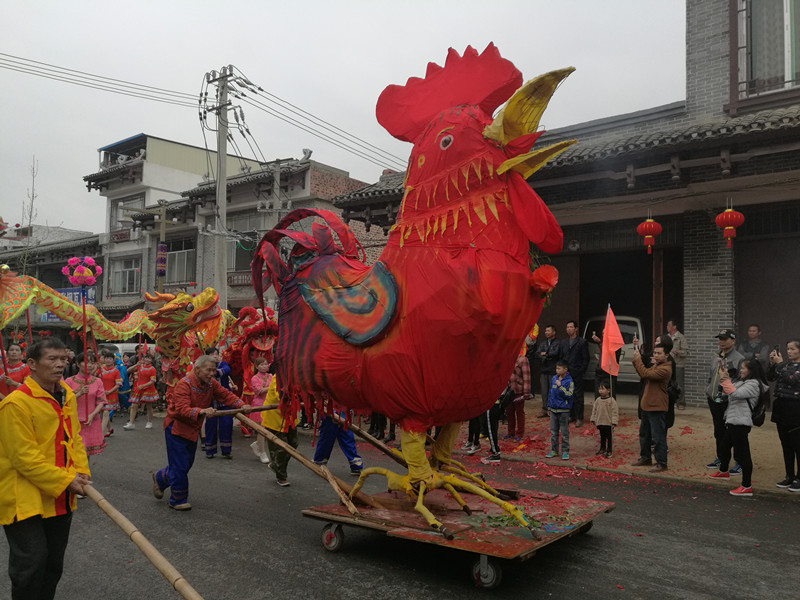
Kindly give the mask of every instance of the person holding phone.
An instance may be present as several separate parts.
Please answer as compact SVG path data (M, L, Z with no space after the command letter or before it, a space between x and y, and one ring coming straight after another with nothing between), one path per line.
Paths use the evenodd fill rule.
M714 436L717 446L726 442L724 415L728 405L728 399L720 384L720 376L722 372L733 373L732 377L738 377L740 365L744 357L735 349L736 335L734 330L727 328L722 328L716 336L718 341L719 353L715 354L712 360L707 382L706 393L707 402L712 416ZM718 469L721 463L718 449L716 458L705 466L709 469ZM728 472L732 475L740 475L742 470L738 464Z
M771 421L776 423L784 458L786 478L775 485L780 488L787 489L791 492L800 492L800 340L796 339L787 343L786 352L788 358L784 359L776 346L770 354L770 364L769 379L776 382Z

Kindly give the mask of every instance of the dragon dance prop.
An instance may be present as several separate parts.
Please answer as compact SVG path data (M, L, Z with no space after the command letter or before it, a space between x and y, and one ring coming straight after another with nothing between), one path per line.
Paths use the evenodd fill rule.
M30 276L18 276L9 270L4 274L0 274L0 330L28 309L31 305L35 305L40 312L49 311L76 328L83 326L83 313L81 305L77 304L40 281ZM107 319L92 305L86 305L86 318L87 328L97 339L110 340L126 340L140 332L152 335L155 326L147 317L146 311L139 309L134 311L120 322L114 322Z
M382 469L365 469L354 492L371 472L386 475L390 490L404 491L435 530L442 526L421 503L426 489L445 487L458 500L456 488L474 492L477 486L439 471L454 471L474 481L450 456L461 422L488 410L508 381L518 352L557 280L557 271L549 265L538 266L531 258L533 245L547 254L561 251L563 235L551 212L524 179L573 143L573 139L532 151L541 115L559 83L574 70L570 68L545 74L524 84L521 73L490 44L481 54L469 46L462 56L450 49L444 68L430 62L425 78L410 78L405 86L387 86L377 102L377 119L394 137L413 143L401 206L379 261L368 267L354 235L332 211L304 209L292 211L261 239L251 266L254 291L262 303L265 284L274 287L279 297L278 335L275 350L278 388L294 402L317 403L320 410L330 413L332 404L382 413L402 427L401 448L409 473L401 476ZM442 426L429 458L425 453L426 428ZM282 259L278 246L284 238L293 244L287 263ZM303 218L315 218L309 233L291 227ZM517 508L502 506L523 524L529 525ZM504 100L505 104L494 119L490 116Z
M228 310L223 310L218 306L219 294L212 288L207 288L198 294L192 296L182 291L176 294L160 293L153 294L145 293L145 298L151 303L164 303L161 307L149 313L148 318L152 326L150 333L162 357L161 364L169 394L176 383L190 368L195 359L203 353L205 348L218 345L220 341L234 334L237 321Z
M187 370L203 349L218 344L222 339L234 335L236 327L235 319L229 311L219 309L217 292L210 287L193 296L183 292L175 294L144 294L148 301L162 305L150 313L137 309L120 322L109 321L93 305L85 305L86 329L98 340L126 340L138 334L146 334L155 340L156 346L163 358L162 362L168 385L172 386ZM0 269L0 330L33 304L41 311L50 311L77 329L85 322L82 307L43 283L29 276L18 276L4 265ZM74 268L69 274L74 277ZM82 285L77 279L74 284Z

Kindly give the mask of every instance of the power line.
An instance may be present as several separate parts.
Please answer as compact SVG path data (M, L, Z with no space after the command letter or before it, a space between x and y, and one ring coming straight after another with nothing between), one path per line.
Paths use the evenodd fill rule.
M250 91L256 94L262 93L278 102L282 103L291 112L306 119L310 118L315 120L325 128L334 133L342 134L355 140L361 145L366 148L370 148L384 155L388 158L399 160L404 166L406 163L406 159L385 151L338 127L312 114L281 98L276 95L264 90L261 86L256 86L236 67L233 68L240 73L243 79L241 83L248 87Z
M232 95L268 114L378 166L402 170L406 169L406 161L367 142L274 95L251 83L245 76L237 78L238 84L257 96L261 93L263 101L249 98L243 91L231 90ZM179 106L197 108L199 99L195 95L93 74L0 52L0 68L107 92ZM213 130L207 124L207 111L202 109L208 94L202 91L199 101L201 126L205 129ZM248 127L240 128L246 139L245 131L255 141ZM287 110L307 122L302 121L280 110ZM207 91L207 84L204 80L204 87Z
M39 76L48 79L69 83L80 86L137 98L141 99L150 100L175 105L187 107L196 107L194 103L188 103L169 98L156 96L137 92L129 90L117 89L103 85L95 85L85 81L71 79L67 76L60 76L37 72L3 63L0 58L0 68L4 68L10 70L20 72L26 74Z

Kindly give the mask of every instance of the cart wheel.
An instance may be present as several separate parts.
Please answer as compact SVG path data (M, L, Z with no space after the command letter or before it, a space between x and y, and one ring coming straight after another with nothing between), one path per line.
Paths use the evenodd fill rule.
M341 525L337 523L329 523L323 527L321 537L322 546L329 552L336 552L340 550L344 541L344 531Z
M593 525L593 521L590 521L579 528L578 533L581 534L585 534L589 532L592 529Z
M475 586L486 589L492 589L498 587L502 580L502 570L499 564L494 561L490 561L485 555L481 555L481 557L473 563L472 570L472 578Z

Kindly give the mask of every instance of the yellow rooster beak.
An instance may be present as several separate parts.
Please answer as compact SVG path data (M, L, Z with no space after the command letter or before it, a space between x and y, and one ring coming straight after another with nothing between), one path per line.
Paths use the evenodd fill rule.
M483 135L487 138L497 141L504 146L516 138L535 132L538 128L540 119L558 85L575 70L572 66L564 69L552 71L529 81L519 88L500 111L491 124L484 128ZM496 171L499 175L510 169L517 171L525 178L529 177L549 160L577 141L567 140L554 145L514 157L502 163Z

